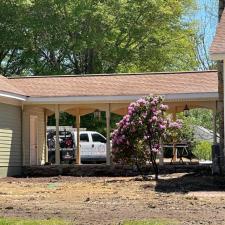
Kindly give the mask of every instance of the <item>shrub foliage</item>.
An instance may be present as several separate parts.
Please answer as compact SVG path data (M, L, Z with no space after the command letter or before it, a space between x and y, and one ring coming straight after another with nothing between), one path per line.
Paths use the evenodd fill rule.
M129 164L130 163L136 165L138 169L151 162L157 179L158 176L158 170L156 162L156 156L160 151L161 147L160 143L163 136L165 137L168 135L177 136L178 131L182 126L180 121L175 122L171 122L166 118L165 113L169 106L163 104L163 100L161 96L148 96L140 99L135 102L130 104L128 108L128 114L124 116L122 120L117 124L117 129L113 132L112 136L113 150L114 159L116 162Z

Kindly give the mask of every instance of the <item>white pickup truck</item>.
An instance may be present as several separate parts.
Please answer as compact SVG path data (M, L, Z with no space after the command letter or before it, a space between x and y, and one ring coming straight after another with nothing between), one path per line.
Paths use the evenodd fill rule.
M106 138L101 134L97 132L93 131L80 131L80 148L81 162L85 163L86 162L105 162L106 160ZM77 132L73 130L69 129L67 130L63 129L65 130L60 130L59 134L60 148L60 157L61 161L66 162L67 160L70 164L71 163L75 160L77 146L76 148L77 138ZM55 161L55 143L56 139L55 134L55 130L54 128L48 131L48 146L49 158L49 162L54 163Z
M94 161L94 162L98 161L105 162L106 160L106 138L101 134L97 132L93 131L80 131L80 150L81 160L82 162L86 161L84 162L90 161L88 162ZM75 130L74 134L75 146L75 150L76 148L77 138L77 134Z

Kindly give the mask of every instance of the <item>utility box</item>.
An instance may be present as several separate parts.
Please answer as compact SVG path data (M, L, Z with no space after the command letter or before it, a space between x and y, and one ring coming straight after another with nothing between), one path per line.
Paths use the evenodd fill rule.
M215 144L213 145L212 146L212 174L215 175L219 175L220 173L220 157L221 159L220 152L220 146L219 144Z

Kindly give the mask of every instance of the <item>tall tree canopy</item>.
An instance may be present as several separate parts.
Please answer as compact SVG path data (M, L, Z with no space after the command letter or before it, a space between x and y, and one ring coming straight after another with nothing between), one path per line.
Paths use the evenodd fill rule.
M195 32L191 23L184 18L192 9L194 0L89 0L0 0L0 73L6 75L19 74L17 75L30 74L38 75L65 74L77 74L123 72L150 71L183 70L188 70L196 68L196 60L194 52L195 47L193 40Z

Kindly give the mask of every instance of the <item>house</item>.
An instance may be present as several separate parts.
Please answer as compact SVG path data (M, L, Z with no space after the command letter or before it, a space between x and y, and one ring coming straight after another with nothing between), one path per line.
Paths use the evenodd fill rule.
M215 61L218 61L218 70L219 88L219 97L218 106L220 113L222 110L220 109L223 109L224 113L224 119L225 117L225 103L224 105L225 99L224 95L225 91L225 41L225 10L223 10L219 23L217 27L216 33L209 51L210 58ZM220 169L220 173L224 174L224 161L224 147L219 147L221 148L220 149L215 156L214 165L216 169L214 170L218 170L219 167ZM225 129L223 129L224 135L223 135L225 138ZM225 140L223 137L223 142L225 147ZM225 119L224 121L224 128L225 126ZM222 159L218 160L218 157L220 158Z
M212 143L214 142L213 138L214 140L214 133L213 131L201 126L196 125L193 127L194 133L194 139L197 141L209 141L207 142ZM217 142L219 142L219 135L218 133L216 134Z
M41 76L17 77L7 78L0 75L0 177L9 176L22 174L23 166L44 165L48 160L48 152L46 138L46 128L48 116L55 114L56 120L56 138L59 139L59 112L67 112L76 117L77 132L79 136L80 120L81 116L93 112L97 109L102 111L106 111L107 129L107 164L110 165L110 113L113 112L122 115L126 114L129 103L136 100L142 96L152 94L165 96L165 101L169 106L169 112L175 117L177 112L182 112L186 104L191 108L197 108L202 107L212 109L214 113L214 129L215 127L215 113L217 108L218 92L218 86L217 71L203 71L201 72L152 73L122 74L82 75L78 76ZM56 142L56 164L60 164L59 153L59 144ZM80 165L79 142L76 159L76 163Z

